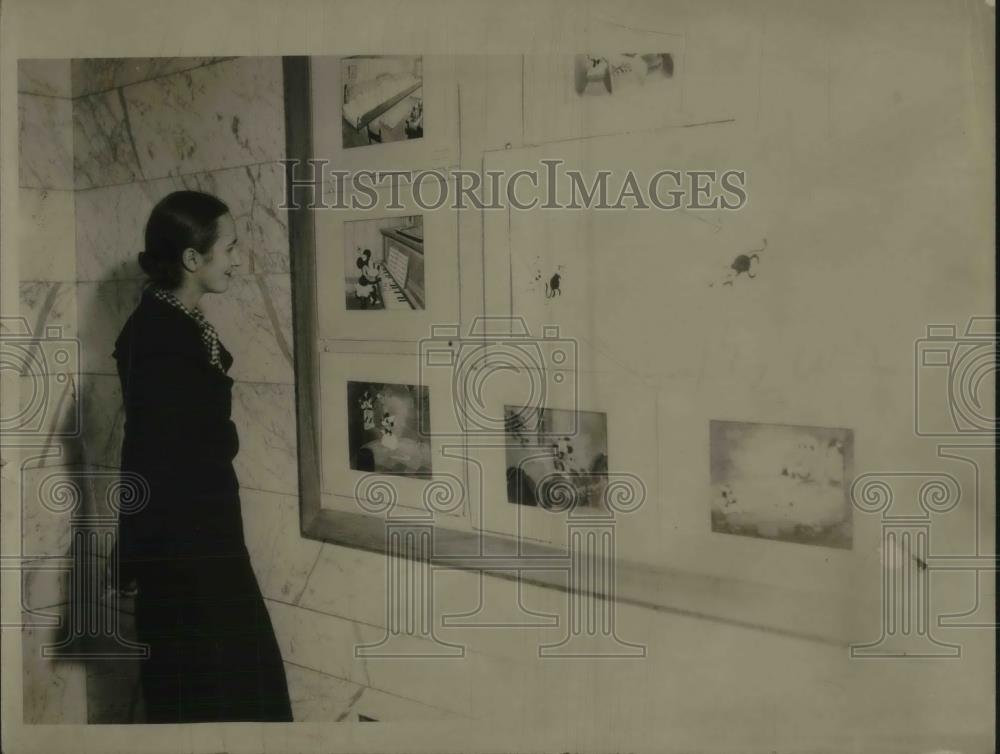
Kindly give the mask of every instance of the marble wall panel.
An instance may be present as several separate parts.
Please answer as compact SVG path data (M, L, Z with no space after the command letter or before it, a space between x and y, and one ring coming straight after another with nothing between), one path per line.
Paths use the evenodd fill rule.
M73 149L74 145L72 124L73 110L71 99L25 94L18 94L19 133L19 183L21 187L58 189L69 190L73 188Z
M228 60L95 94L74 99L76 187L80 189L276 161L284 155L283 91L281 61L279 57L251 57Z
M23 721L27 724L85 724L87 720L86 689L86 670L84 664L77 661L51 659L41 655L42 645L56 643L56 630L52 627L28 626L31 616L23 615L22 622L26 627L21 630L23 674Z
M79 281L98 281L113 278L143 278L144 274L138 266L137 256L144 246L144 228L154 204L174 190L200 190L217 196L229 206L235 221L242 263L236 274L289 272L287 212L278 208L284 193L284 167L279 163L262 163L162 179L114 185L78 191L76 197L76 246Z
M318 541L301 537L299 530L300 509L298 497L244 488L241 493L245 538L257 579L265 596L275 600L294 604L299 602L307 580L314 567L322 544Z
M216 328L222 341L235 358L229 373L234 379L247 382L266 382L294 384L291 296L290 276L286 275L253 275L234 278L226 294L203 296L202 309Z
M76 280L76 268L74 242L75 231L74 192L60 189L40 188L21 188L19 192L18 213L18 248L19 278L22 283L32 281L70 282Z
M228 59L224 57L132 57L130 58L84 58L72 60L68 77L72 83L72 96L78 97L147 80L166 76Z
M18 92L22 93L67 98L72 97L71 84L70 59L36 59L19 59L18 64Z
M254 489L296 495L298 491L298 464L294 385L238 382L233 386L233 419L239 431L240 450L235 460L235 466L242 488Z

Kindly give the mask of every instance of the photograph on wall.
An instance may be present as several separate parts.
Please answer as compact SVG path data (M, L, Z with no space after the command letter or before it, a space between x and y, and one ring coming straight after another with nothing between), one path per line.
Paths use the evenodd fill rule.
M375 472L427 479L431 474L430 421L429 392L427 386L357 381L347 381L348 421L348 446L351 469L363 472Z
M345 305L347 310L422 310L426 307L424 277L424 225L422 215L413 215L344 222Z
M683 38L679 35L667 34L655 39L643 38L639 43L664 45L666 52L592 52L576 54L553 54L526 56L524 74L524 139L531 144L540 144L547 141L658 129L678 124L681 111Z
M710 421L711 519L713 531L782 541L850 549L852 545L852 521L849 485L853 456L853 431L846 429L740 422Z
M674 61L671 53L649 53L645 54L629 53L606 54L602 53L588 53L575 56L573 65L574 89L579 96L627 96L656 97L660 88L674 76Z
M608 459L607 436L607 415L601 412L504 405L505 427L507 499L509 503L539 507L550 510L564 510L576 506L596 506L601 502L607 485Z
M350 56L341 60L342 87L342 120L343 124L342 145L344 149L373 144L423 138L423 61L421 56Z

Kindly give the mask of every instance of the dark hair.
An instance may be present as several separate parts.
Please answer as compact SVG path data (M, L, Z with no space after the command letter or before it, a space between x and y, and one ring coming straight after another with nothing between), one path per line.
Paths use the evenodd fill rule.
M228 206L215 196L197 191L183 190L171 193L159 201L152 210L145 226L145 250L138 255L139 266L149 276L152 283L162 288L171 289L178 287L183 281L181 258L183 251L188 248L193 248L201 254L206 254L218 238L218 218L229 212Z

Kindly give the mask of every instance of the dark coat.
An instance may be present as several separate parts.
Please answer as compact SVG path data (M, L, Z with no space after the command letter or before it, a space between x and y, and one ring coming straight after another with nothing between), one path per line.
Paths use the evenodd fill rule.
M196 321L182 311L154 297L147 288L119 335L113 355L117 363L125 410L124 436L121 455L121 471L141 475L148 484L148 502L140 511L119 516L119 555L124 573L137 561L163 557L200 556L239 553L244 546L238 482L232 463L239 449L238 432L230 417L233 379L211 364ZM220 342L220 358L227 371L234 359Z
M121 470L144 477L149 501L135 513L120 513L118 539L120 579L137 585L134 613L136 640L149 646L149 657L140 662L140 677L147 722L293 721L283 663L273 627L245 545L238 482L232 463L240 447L236 429L230 417L232 378L211 364L197 321L146 291L117 338L115 351L126 415ZM227 371L234 360L220 342L220 357Z

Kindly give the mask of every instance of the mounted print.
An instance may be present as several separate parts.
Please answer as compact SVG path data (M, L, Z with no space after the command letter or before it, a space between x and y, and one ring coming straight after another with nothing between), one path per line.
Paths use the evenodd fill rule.
M569 505L588 506L600 504L607 483L608 463L607 414L600 412L504 405L505 422L507 499L509 503L539 507L550 510L565 510Z
M538 144L552 140L579 138L656 129L679 124L681 109L681 89L683 36L666 34L644 39L640 42L660 45L660 52L627 52L601 51L578 54L526 55L524 75L524 135L527 144Z
M423 216L417 215L344 222L345 304L346 310L425 310L424 261L424 235Z
M320 337L325 340L392 343L394 349L405 348L413 350L437 323L460 320L461 286L458 256L458 211L452 209L424 210L414 198L410 185L401 185L396 200L400 208L387 208L394 201L391 189L376 189L378 210L350 209L315 213L314 228L317 250L314 284L317 289L316 304Z
M356 471L375 472L422 478L429 478L431 474L430 421L429 395L427 386L355 381L347 381L348 446L350 457L350 468Z
M342 106L342 145L344 149L375 144L423 138L423 61L421 56L352 56L341 59Z
M442 437L457 434L452 403L446 399L452 392L449 376L436 373L422 374L413 356L395 353L363 353L341 350L339 344L325 343L319 359L319 407L321 420L320 451L316 456L321 468L321 506L333 510L379 516L372 506L445 516L452 521L463 519L466 499L464 458L447 455Z
M621 53L615 54L589 53L574 56L574 82L576 93L582 96L622 95L623 90L627 94L635 87L641 87L643 96L656 97L656 86L674 75L674 62L672 53Z
M711 514L712 531L805 544L851 549L853 538L850 494L849 490L853 457L853 431L846 429L721 421L710 421Z

